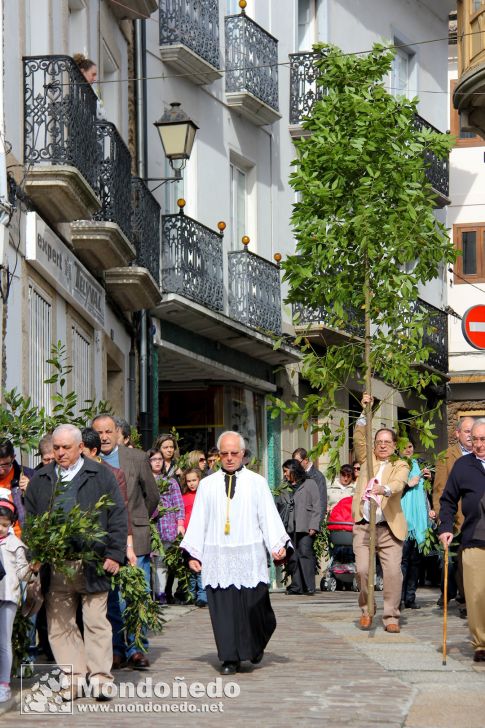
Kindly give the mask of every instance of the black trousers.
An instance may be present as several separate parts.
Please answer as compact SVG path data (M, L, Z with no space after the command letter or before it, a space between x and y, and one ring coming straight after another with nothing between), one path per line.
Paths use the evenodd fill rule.
M313 548L313 538L306 532L298 532L292 536L292 541L295 548L294 552L289 556L288 563L288 571L291 576L291 585L288 590L294 593L312 592L315 591L315 564Z
M419 570L422 557L415 539L406 539L403 545L403 549L401 567L403 578L401 601L407 604L414 603L416 596L416 591L418 586Z
M222 662L235 662L254 659L265 649L276 627L276 618L270 602L268 585L261 582L255 587L251 588L245 587L237 588L233 586L222 588L206 587L208 605L219 658Z

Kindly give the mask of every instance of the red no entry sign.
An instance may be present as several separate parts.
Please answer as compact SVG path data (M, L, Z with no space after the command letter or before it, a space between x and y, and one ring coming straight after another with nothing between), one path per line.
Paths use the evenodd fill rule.
M485 350L485 305L477 305L468 309L463 316L462 321L462 329L463 335L467 342L473 347L480 350Z

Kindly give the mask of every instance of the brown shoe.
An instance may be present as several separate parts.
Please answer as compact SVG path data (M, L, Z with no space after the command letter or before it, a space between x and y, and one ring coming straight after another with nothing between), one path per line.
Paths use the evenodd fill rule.
M127 663L125 658L118 654L114 654L113 657L112 670L118 670L123 668L126 667Z
M474 653L473 661L476 662L485 662L485 649L476 649Z
M147 669L150 665L148 658L140 652L136 652L127 660L127 665L133 669L142 670Z
M387 624L384 628L386 632L395 634L400 633L400 628L399 624L393 623L389 623L391 624Z
M371 629L370 628L372 624L372 618L370 615L366 614L362 614L359 620L359 625L360 629L365 630Z

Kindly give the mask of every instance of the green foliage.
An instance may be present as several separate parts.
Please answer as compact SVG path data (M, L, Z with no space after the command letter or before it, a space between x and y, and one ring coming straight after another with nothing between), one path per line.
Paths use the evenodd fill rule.
M141 436L136 427L132 426L130 430L130 440L133 447L139 449L143 449L142 445Z
M429 343L435 327L426 310L417 303L421 286L441 276L443 267L453 262L456 256L445 227L435 218L433 190L425 174L430 155L446 159L453 142L450 136L415 126L418 99L395 98L387 92L382 81L390 71L393 53L379 44L366 56L345 55L334 46L319 44L313 47L317 54L317 86L324 92L302 124L306 133L296 144L298 155L289 181L298 196L292 215L297 250L282 265L288 289L287 301L316 311L327 328L353 333L340 343L327 342L323 351L316 351L304 331L296 340L302 352L301 373L315 392L298 402L286 403L276 397L272 402L271 417L283 412L289 422L300 421L320 437L312 456L328 451L333 475L338 467L337 451L345 439L345 423L334 415L339 408L337 393L363 383L368 372L404 394L412 393L418 403L409 418L426 448L433 447L440 402L430 406L427 397L430 387L441 383L439 375L426 366L432 349ZM365 359L363 331L364 313L370 319L372 336L369 360ZM366 283L370 290L370 302L365 299Z
M431 552L439 550L440 546L440 543L437 537L436 527L430 526L427 530L425 535L425 539L423 544L419 545L419 549L424 556L428 556Z
M322 524L320 529L317 533L313 540L312 548L318 565L324 556L328 555L329 549L329 533L327 524L326 519Z
M66 514L60 505L55 505L51 510L39 515L28 515L22 531L22 539L29 549L31 561L50 565L63 573L70 575L73 569L65 562L79 560L86 562L100 562L100 557L93 548L105 538L106 532L99 526L99 515L101 510L110 506L112 502L108 495L103 495L90 510L82 511L78 503ZM62 484L57 484L56 495L61 491Z
M2 437L10 439L15 447L23 453L31 452L37 449L39 441L43 435L54 430L59 424L72 424L80 428L88 426L95 415L100 412L112 413L112 409L108 402L104 401L87 400L79 410L79 414L74 414L78 404L78 394L74 391L66 391L66 385L68 378L72 371L72 366L67 363L66 347L59 341L51 347L51 358L46 361L51 366L51 375L44 381L55 389L51 397L51 411L49 415L44 408L39 408L32 404L31 398L19 394L15 388L11 390L3 392L0 410L0 432Z
M12 645L13 657L11 675L20 677L20 668L22 663L28 661L28 653L30 645L30 634L32 630L32 624L29 618L22 615L21 610L18 609L14 620L12 636Z
M165 551L164 557L167 568L175 577L178 581L180 591L186 594L190 592L189 585L190 571L186 565L182 550L179 546L183 536L179 535Z
M144 571L136 566L127 565L120 568L118 574L113 577L113 586L118 585L122 597L126 602L126 607L123 613L124 626L127 634L134 634L134 642L137 650L146 651L143 642L143 635L146 629L159 634L164 628L163 606L153 600L148 592Z
M20 395L15 388L3 393L3 400L0 409L0 429L1 437L11 440L14 446L22 452L29 452L37 448L39 440L44 432L45 411L32 405L31 398Z

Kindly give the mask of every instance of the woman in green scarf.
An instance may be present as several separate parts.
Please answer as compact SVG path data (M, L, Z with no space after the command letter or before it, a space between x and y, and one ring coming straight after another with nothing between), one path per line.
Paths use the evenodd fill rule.
M401 606L413 609L419 609L420 605L416 601L416 593L419 576L419 569L422 557L422 550L430 520L435 518L435 513L429 510L424 484L424 479L430 479L431 473L428 468L421 469L417 460L412 457L414 453L414 445L409 440L406 446L402 451L400 455L410 460L411 467L408 479L408 483L401 500L401 506L407 521L408 529L408 535L403 547L402 563L403 583L402 587Z

